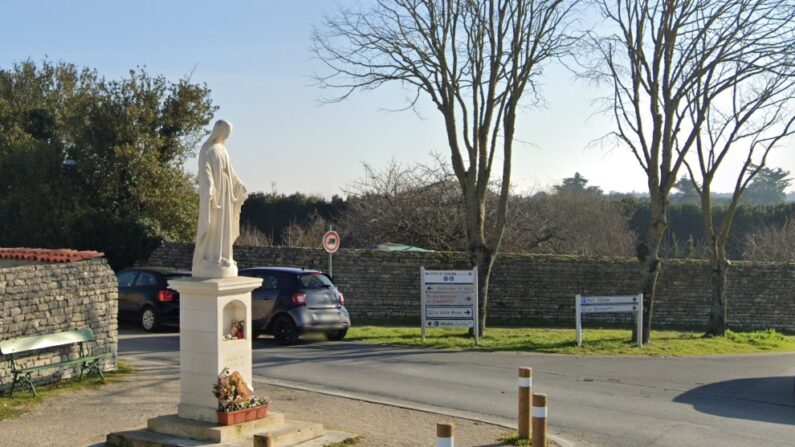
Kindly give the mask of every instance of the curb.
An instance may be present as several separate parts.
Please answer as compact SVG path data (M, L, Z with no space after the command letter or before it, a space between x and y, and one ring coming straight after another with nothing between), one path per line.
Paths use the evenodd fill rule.
M314 386L267 378L268 377L253 375L252 380L274 386L343 398L369 403L384 405L393 407L468 420L497 426L512 430L517 430L517 424L504 418L498 418L460 410L454 410L435 406L388 398L379 397L371 395L326 389L320 386ZM575 447L574 443L558 436L549 433L548 437L562 447Z

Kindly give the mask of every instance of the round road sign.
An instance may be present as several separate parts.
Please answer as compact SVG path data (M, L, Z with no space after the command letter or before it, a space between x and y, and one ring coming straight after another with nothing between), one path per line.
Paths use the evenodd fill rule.
M329 253L334 253L338 250L340 243L340 239L339 234L335 231L329 231L324 234L322 242L324 249Z

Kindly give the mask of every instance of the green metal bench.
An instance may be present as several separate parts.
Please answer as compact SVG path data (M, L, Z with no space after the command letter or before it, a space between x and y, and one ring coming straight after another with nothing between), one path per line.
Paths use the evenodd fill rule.
M0 342L0 353L7 357L13 376L13 381L10 393L12 397L17 383L27 384L35 397L37 394L31 376L33 372L72 365L80 365L80 378L81 380L85 371L98 373L104 383L104 375L99 361L111 355L111 353L92 354L86 343L95 340L93 332L90 328L80 330L11 339ZM16 356L20 354L28 354L32 352L75 343L79 343L79 357L74 359L66 360L39 366L21 367Z

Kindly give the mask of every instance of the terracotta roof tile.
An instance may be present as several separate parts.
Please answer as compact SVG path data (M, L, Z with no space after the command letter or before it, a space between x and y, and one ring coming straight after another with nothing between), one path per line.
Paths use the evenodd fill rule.
M13 259L52 263L64 263L82 261L104 256L104 253L91 250L81 251L70 249L47 249L25 248L0 248L0 259Z

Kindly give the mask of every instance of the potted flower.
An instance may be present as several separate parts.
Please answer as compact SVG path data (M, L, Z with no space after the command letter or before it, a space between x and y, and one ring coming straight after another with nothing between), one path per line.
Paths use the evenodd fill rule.
M219 375L217 382L213 386L213 394L218 400L218 408L217 413L219 424L224 425L230 425L266 417L270 399L258 397L252 394L252 390L245 382L238 371L230 372L228 368L224 368Z

